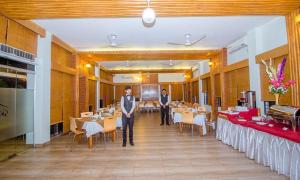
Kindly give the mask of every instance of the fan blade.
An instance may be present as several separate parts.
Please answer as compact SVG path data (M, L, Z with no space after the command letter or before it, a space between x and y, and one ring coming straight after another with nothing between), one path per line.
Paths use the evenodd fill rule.
M180 43L168 42L169 45L179 45L184 46L185 44Z
M206 35L204 35L204 36L197 40L191 43L191 45L193 45L197 43L206 38Z

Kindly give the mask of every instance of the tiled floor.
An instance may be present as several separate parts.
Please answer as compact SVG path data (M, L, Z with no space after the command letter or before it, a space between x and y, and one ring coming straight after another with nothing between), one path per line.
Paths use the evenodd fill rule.
M246 158L245 155L216 140L213 132L203 137L198 136L198 132L195 132L193 138L190 132L186 128L184 133L180 134L175 126L165 127L160 127L159 113L144 113L141 115L137 113L135 124L135 147L128 146L125 148L121 147L121 137L115 144L109 141L105 144L101 141L91 150L87 148L86 144L81 144L75 145L73 152L70 152L71 137L67 135L52 140L51 144L43 148L32 149L27 152L5 162L0 164L0 179L102 179L177 179L182 179L186 180L191 179L224 179L233 180L235 179L246 180L289 179L273 172L267 167L257 164L253 161Z

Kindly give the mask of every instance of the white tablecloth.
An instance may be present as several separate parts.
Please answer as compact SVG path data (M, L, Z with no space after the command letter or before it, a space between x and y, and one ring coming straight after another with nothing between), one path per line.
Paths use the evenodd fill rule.
M203 135L206 135L207 134L206 123L205 125L206 119L206 115L202 114L198 114L200 115L196 115L194 118L194 122L193 124L202 126ZM174 123L182 122L183 118L183 117L182 113L175 112L174 115Z
M86 136L89 137L93 135L104 131L104 129L100 124L95 121L88 121L84 122L82 129L85 129L86 131Z
M279 137L251 128L246 127L232 123L226 119L218 118L218 121L216 134L216 138L224 143L233 147L233 148L245 153L248 158L253 159L258 163L268 166L273 170L278 172L278 174L282 174L290 177L291 180L300 180L300 144L283 138Z

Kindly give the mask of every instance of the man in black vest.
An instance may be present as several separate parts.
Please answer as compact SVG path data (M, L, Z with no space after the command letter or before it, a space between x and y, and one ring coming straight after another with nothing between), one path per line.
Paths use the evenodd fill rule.
M160 124L161 126L164 125L165 118L166 120L166 124L169 125L169 104L170 100L168 95L166 89L163 89L162 92L161 97L160 95L159 100L161 107L161 124Z
M132 91L132 90L130 86L125 87L125 91L126 95L121 97L121 101L122 117L123 138L123 147L127 146L126 145L127 139L127 126L129 126L129 137L130 143L133 147L134 146L133 137L133 133L134 117L135 101L135 97L131 95Z

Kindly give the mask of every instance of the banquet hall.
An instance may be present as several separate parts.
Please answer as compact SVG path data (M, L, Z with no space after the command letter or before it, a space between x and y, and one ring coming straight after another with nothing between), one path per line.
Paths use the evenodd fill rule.
M0 179L211 179L240 180L283 179L300 180L300 0L233 1L203 0L199 1L187 0L154 0L114 1L81 0L37 1L1 0L0 5Z

